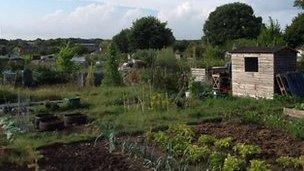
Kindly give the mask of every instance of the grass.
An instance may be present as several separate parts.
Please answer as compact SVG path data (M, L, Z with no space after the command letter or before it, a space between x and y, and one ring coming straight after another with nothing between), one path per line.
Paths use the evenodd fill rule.
M152 128L161 127L165 127L172 124L183 123L195 123L205 119L222 117L224 121L242 122L246 124L251 123L258 124L281 129L300 139L304 139L304 120L287 121L283 115L282 110L286 106L291 107L295 105L297 101L293 99L281 98L276 98L273 100L266 100L264 99L258 100L247 98L226 97L222 98L206 98L202 100L191 100L186 109L181 109L176 107L172 101L168 106L168 110L161 110L151 109L150 105L152 96L159 92L146 85L130 87L104 87L84 88L80 89L72 85L62 85L58 86L52 86L33 89L15 89L11 87L0 86L0 92L6 92L14 99L19 91L21 99L36 101L45 100L56 100L65 98L78 96L84 104L88 104L87 108L77 109L78 111L88 115L93 121L87 128L75 133L66 135L57 133L51 133L29 132L19 136L12 142L8 146L15 149L20 149L25 156L32 156L23 151L29 151L28 149L35 149L56 142L70 142L82 140L98 136L100 132L99 128L103 125L110 124L115 128L117 132L131 133L136 132L146 132ZM23 150L22 146L28 148Z

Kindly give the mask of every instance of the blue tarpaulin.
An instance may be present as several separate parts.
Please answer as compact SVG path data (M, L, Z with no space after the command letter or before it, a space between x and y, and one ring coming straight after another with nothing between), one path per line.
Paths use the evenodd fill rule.
M295 97L304 98L304 73L296 72L287 72L289 73L282 74L280 75L283 80L283 82L285 86L287 92L291 95Z

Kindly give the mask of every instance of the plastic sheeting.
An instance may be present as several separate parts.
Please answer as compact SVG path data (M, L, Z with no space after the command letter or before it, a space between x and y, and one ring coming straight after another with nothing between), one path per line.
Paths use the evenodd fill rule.
M304 98L304 73L296 72L287 72L289 73L281 74L280 75L282 79L287 92L291 95L295 97Z

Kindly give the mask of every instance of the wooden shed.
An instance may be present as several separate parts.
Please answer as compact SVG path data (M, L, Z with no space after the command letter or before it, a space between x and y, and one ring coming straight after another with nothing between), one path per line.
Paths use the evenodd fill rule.
M282 74L288 72L292 72L296 71L297 51L293 49L286 47L276 47L272 48L264 47L245 47L243 48L239 48L232 51L231 50L232 74L232 94L236 96L247 96L257 98L261 98L272 99L275 93L279 93L279 89L276 82L275 78L277 74Z

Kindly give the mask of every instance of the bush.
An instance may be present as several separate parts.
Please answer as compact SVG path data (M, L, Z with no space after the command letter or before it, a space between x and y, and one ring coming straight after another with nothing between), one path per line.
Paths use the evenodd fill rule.
M246 164L246 161L242 159L238 159L237 157L231 156L229 153L228 155L224 162L223 171L239 171L244 169Z
M194 96L200 98L200 99L208 97L212 97L213 95L213 91L210 85L204 84L200 82L191 81L189 85L189 89L190 91L193 95Z
M45 67L40 67L36 69L34 73L34 77L36 78L36 81L38 85L45 85L62 84L66 83L70 80L70 76L69 75L59 71Z
M153 49L150 49L146 50L138 50L134 53L132 57L135 59L146 61L144 62L150 67L152 67L154 64L156 59L157 51Z
M270 171L269 167L270 167L265 161L255 160L251 160L250 162L250 166L246 169L249 171Z

